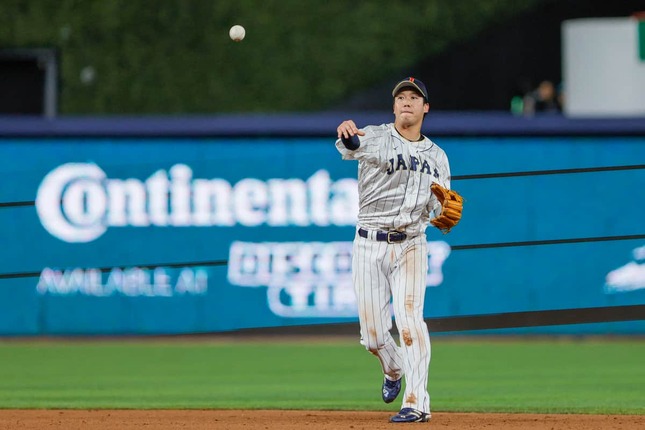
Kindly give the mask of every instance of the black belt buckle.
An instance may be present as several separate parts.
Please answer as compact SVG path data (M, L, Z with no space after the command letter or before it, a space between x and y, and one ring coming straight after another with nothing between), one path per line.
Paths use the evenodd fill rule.
M401 233L397 231L388 231L387 233L387 237L386 237L388 245L389 244L391 244L400 242L402 240L393 240L391 239L391 235L400 235Z

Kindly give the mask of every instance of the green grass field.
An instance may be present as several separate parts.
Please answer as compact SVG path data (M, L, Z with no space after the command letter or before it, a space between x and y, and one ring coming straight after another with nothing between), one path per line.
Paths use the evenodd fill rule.
M273 341L105 341L0 341L0 408L261 408L282 409L397 410L399 401L387 406L380 399L381 376L377 361L354 340ZM429 387L434 411L645 414L645 340L515 340L434 338Z

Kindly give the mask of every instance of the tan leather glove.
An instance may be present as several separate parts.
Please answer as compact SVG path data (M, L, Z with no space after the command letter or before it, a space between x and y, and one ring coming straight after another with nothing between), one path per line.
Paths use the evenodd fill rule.
M462 216L464 198L455 191L447 189L437 183L432 183L431 190L438 200L442 207L440 215L430 221L432 225L439 229L445 234L449 232L460 220Z

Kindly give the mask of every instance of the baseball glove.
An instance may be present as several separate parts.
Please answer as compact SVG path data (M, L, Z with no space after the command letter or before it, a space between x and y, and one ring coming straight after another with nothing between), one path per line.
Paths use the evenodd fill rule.
M445 234L449 232L460 220L462 216L464 198L456 192L443 187L437 183L433 183L431 186L431 190L438 200L442 207L440 215L430 221L432 225L438 228Z

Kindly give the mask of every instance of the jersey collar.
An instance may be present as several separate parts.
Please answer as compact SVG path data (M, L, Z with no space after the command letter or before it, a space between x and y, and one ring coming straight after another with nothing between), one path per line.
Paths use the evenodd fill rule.
M390 129L392 136L404 142L409 143L417 144L421 145L425 144L430 141L426 136L421 133L422 139L418 141L411 141L402 136L397 130L393 122L390 125Z

